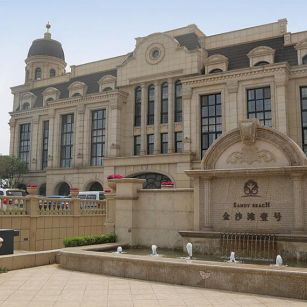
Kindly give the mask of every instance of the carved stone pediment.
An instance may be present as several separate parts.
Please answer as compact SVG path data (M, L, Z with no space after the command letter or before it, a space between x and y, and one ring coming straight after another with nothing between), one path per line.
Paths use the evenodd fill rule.
M240 122L240 134L242 142L247 145L250 145L256 142L256 136L257 128L259 125L259 121L256 119L247 119L249 120L244 120Z

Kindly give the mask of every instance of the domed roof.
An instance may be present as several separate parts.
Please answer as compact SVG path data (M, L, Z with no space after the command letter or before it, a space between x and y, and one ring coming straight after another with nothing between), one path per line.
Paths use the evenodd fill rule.
M50 27L49 23L45 26L47 27L47 31L42 39L37 39L33 41L28 53L28 57L33 56L39 55L46 56L51 56L59 58L65 61L64 51L63 51L61 43L55 40L51 39L51 33L49 33L49 29Z

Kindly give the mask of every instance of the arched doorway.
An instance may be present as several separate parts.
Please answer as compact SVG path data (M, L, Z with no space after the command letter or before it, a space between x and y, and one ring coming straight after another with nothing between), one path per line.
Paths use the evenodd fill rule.
M57 194L59 195L68 196L70 193L70 186L65 182L63 182L59 184L57 190L58 191Z
M146 181L144 184L143 188L146 189L160 189L161 187L161 183L167 181L172 181L168 176L158 173L151 172L149 173L144 173L132 176L129 177L134 178L145 179Z
M97 182L93 182L88 185L88 191L103 191L103 187L100 183L96 181Z
M40 185L39 190L39 195L46 196L46 183L42 183L44 184Z

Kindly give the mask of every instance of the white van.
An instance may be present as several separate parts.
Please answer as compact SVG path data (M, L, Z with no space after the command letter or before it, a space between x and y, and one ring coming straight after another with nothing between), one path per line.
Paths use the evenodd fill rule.
M83 191L78 193L78 198L81 200L87 200L84 202L81 201L80 206L81 209L97 209L97 200L104 200L105 198L104 192L102 191ZM100 206L101 205L98 205L98 209ZM93 202L90 201L92 200Z
M102 191L83 191L78 193L78 198L80 199L97 200L104 200L105 198L104 192Z

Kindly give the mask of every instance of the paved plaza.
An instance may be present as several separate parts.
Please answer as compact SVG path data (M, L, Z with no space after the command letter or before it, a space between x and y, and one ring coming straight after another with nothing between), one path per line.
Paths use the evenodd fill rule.
M0 274L0 306L38 306L42 307L57 306L96 306L141 307L164 306L188 307L205 306L274 306L278 307L301 306L307 306L307 302L303 301L257 295L239 293L172 285L160 283L113 277L79 272L63 270L57 264L13 271L6 273Z

